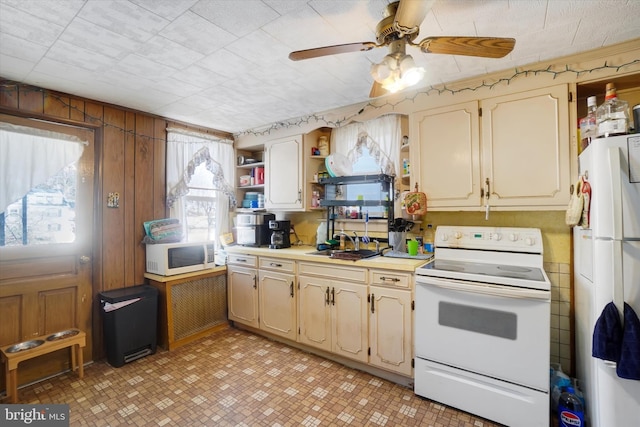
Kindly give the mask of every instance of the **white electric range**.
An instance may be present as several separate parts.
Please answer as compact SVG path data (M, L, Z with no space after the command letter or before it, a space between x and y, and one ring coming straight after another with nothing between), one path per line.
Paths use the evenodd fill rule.
M543 268L543 253L542 236L539 229L524 228L468 227L438 226L435 235L434 259L416 270L415 323L415 393L423 396L509 426L549 426L550 303L551 297L550 282Z

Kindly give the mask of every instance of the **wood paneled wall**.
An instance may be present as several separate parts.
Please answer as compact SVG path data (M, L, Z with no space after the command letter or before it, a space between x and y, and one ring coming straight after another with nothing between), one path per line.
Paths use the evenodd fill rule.
M169 122L163 118L140 112L18 83L0 78L0 110L6 114L35 117L57 122L91 127L96 130L94 206L93 301L94 356L100 358L104 353L102 346L102 330L98 299L98 292L132 286L144 283L145 262L145 246L140 243L144 236L143 222L166 217L168 212L165 205L166 129ZM209 129L203 129L184 124L171 123L184 128L212 133L232 139L232 135ZM119 208L108 208L106 203L108 194L119 192Z

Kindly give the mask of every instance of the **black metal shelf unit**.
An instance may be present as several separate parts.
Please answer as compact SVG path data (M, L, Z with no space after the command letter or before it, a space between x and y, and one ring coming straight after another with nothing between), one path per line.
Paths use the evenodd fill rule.
M342 206L353 207L382 207L385 212L387 223L392 225L394 217L394 185L395 177L390 175L382 174L376 174L372 175L359 175L322 178L318 182L325 186L324 198L320 203L320 207L327 207L327 241L335 234L335 219L339 219L335 209ZM378 184L377 197L370 197L366 199L346 199L342 197L348 192L343 187L351 185L360 185L363 184Z

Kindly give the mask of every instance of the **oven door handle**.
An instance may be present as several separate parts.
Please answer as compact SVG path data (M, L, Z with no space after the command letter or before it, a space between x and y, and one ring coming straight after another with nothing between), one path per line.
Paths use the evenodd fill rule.
M438 278L437 281L423 281L425 280L416 281L416 285L420 285L435 286L440 288L462 292L468 292L494 296L518 299L536 299L550 301L551 297L550 291L539 290L488 284L481 284L477 282L472 282L461 280L454 280L442 278Z

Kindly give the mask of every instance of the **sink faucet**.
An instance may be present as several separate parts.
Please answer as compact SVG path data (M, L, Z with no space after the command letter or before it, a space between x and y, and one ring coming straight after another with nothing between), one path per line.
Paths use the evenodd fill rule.
M356 232L353 232L355 239L350 236L346 233L341 231L337 233L333 236L335 240L335 238L341 236L339 235L343 235L347 237L351 242L353 246L355 251L357 251L361 248L359 248L359 244L360 242Z

